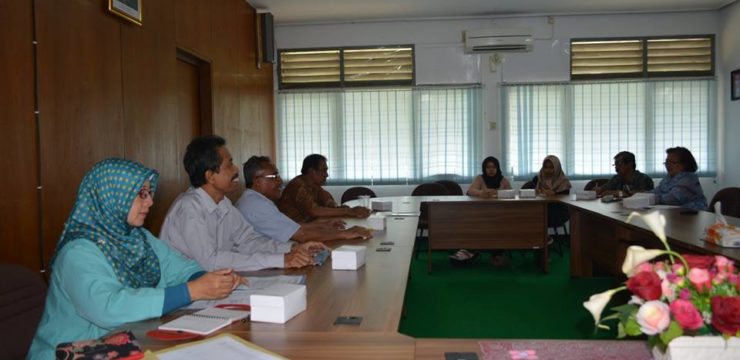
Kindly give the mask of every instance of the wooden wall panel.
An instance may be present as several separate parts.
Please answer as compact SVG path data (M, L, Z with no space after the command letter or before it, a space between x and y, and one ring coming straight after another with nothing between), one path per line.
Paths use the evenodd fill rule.
M0 199L0 262L10 262L20 264L35 270L40 270L39 241L38 200L37 188L38 180L36 125L34 114L34 85L32 35L32 7L30 1L1 1L0 6L0 22L6 31L0 31L0 42L3 48L0 54L0 107L3 116L0 122L0 132L3 136L3 140L0 144L0 168L4 169L4 176L0 177L0 188L4 189L4 194Z
M175 32L174 0L146 1L145 21L142 26L138 26L121 23L122 30L121 47L122 65L123 111L125 120L124 131L124 151L126 158L133 159L159 171L160 177L154 205L147 220L146 227L155 234L159 233L160 228L169 206L178 194L186 189L182 188L179 180L185 173L181 162L183 149L181 149L176 135L180 126L177 115L177 90Z
M1 98L12 105L2 106L11 120L2 122L3 134L13 134L2 146L5 168L14 169L14 176L4 178L2 184L13 190L14 198L0 202L0 248L4 260L9 253L18 252L17 243L6 238L32 238L13 259L37 268L39 245L33 235L41 231L41 248L48 263L72 207L81 178L94 163L110 156L122 156L137 160L160 171L161 179L155 207L146 226L156 233L172 200L183 188L185 174L181 161L186 143L183 138L184 125L177 115L177 47L186 50L211 63L212 74L209 84L213 89L213 128L229 140L229 146L239 162L256 153L274 155L272 122L265 114L272 114L272 75L270 66L258 71L254 65L254 10L244 0L221 0L214 2L194 0L162 0L143 3L144 25L136 26L107 11L107 1L77 0L59 1L37 0L34 15L29 2L1 2L0 18L6 26L0 29L0 39L14 49L15 56L0 55L3 71L11 70ZM33 113L33 64L30 45L32 13L35 17L39 45L36 67L38 73L39 125L36 131ZM39 194L35 189L38 177L43 188Z
M121 78L121 31L119 18L107 13L101 1L69 0L65 1L38 1L36 12L39 45L38 56L40 127L40 147L42 194L42 224L45 259L48 262L72 207L81 178L93 164L107 157L124 155Z

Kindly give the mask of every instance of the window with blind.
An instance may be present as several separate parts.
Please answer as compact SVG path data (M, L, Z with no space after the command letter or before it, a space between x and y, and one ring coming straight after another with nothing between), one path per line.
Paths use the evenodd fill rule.
M615 173L612 164L614 155L621 151L632 151L636 156L638 170L656 177L665 177L665 148L683 146L691 150L699 165L699 174L713 176L716 172L716 152L715 81L711 79L692 79L687 80L653 81L593 82L589 83L505 85L503 89L504 139L506 152L503 167L514 175L528 178L538 173L545 155L554 154L560 158L566 173L573 179L586 179L611 176Z
M703 35L699 36L641 38L623 39L571 39L571 79L622 78L680 76L712 76L714 72L714 35Z
M299 175L304 156L314 153L321 153L328 158L329 184L399 184L418 183L443 179L469 182L478 171L482 148L480 86L450 87L387 89L365 89L325 91L300 91L280 92L278 98L279 170L288 178Z
M279 50L279 85L280 89L300 88L335 87L381 85L414 85L414 46L383 46L385 47L290 50Z

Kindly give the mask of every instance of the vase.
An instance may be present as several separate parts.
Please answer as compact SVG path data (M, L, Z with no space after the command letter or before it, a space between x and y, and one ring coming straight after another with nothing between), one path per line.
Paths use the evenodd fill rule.
M656 346L652 349L654 360L692 360L696 359L707 360L735 360L740 359L740 338L734 337L727 340L720 336L699 336L695 337L685 336L681 336L672 340L669 344L666 353L661 352Z

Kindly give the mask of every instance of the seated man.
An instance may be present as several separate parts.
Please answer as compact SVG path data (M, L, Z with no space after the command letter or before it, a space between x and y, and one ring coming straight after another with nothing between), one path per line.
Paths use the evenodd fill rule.
M293 220L299 223L309 222L321 217L344 217L367 218L370 214L369 209L359 206L351 208L342 206L338 207L331 194L322 188L328 176L328 167L324 156L317 154L311 154L304 159L301 171L302 175L297 176L289 182L284 191L278 205L281 212Z
M280 198L282 181L275 166L267 156L253 156L242 166L245 179L246 190L237 202L236 206L245 218L258 233L280 241L288 241L292 239L299 242L312 241L346 240L359 238L368 239L372 237L372 233L367 229L360 227L353 227L349 229L338 229L329 223L316 221L308 223L298 224L280 212L274 202Z
M635 154L623 150L614 157L614 166L617 174L611 178L608 182L601 186L594 189L598 195L618 195L621 190L623 196L627 197L637 192L645 192L653 189L654 185L653 180L648 176L636 170Z
M225 194L238 189L238 169L234 164L223 138L216 136L205 136L194 139L187 147L184 162L192 187L178 197L171 206L165 219L160 235L163 240L186 256L196 261L205 269L209 271L222 268L233 268L239 271L248 271L269 268L295 268L313 264L312 252L325 248L321 243L308 243L297 245L291 242L277 241L258 234L244 219Z

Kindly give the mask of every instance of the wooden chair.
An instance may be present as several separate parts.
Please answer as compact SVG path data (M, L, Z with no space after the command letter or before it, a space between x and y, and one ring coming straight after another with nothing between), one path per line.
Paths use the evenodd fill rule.
M343 194L341 198L341 203L343 204L349 201L357 199L363 195L368 195L372 198L377 197L375 193L370 189L366 187L362 187L358 186L359 187L352 187L346 190Z
M459 184L454 181L448 180L440 180L435 182L442 185L447 189L448 193L448 195L463 195L463 193L462 189Z
M584 187L584 191L588 191L592 190L597 187L599 187L603 185L609 181L609 179L599 178L597 179L593 179L588 182Z
M428 241L428 237L424 234L428 227L428 218L426 204L422 202L420 206L420 214L416 233L416 237L414 247L414 258L417 259L420 249L420 244ZM417 186L412 192L411 196L422 196L449 195L447 188L443 185L439 183L426 183Z
M0 263L0 305L0 348L4 359L24 359L28 351L42 315L46 296L46 285L41 276L27 268L14 264Z
M714 206L717 201L721 202L721 210L722 214L734 217L740 217L740 187L730 187L722 189L716 193L712 199L707 211L714 212Z

